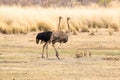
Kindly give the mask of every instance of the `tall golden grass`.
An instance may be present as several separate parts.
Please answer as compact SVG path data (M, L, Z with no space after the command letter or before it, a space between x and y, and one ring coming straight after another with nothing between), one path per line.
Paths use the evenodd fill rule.
M63 19L61 23L61 26L62 30L67 31L67 24L66 19L67 17L71 17L70 23L71 31L73 31L75 33L79 31L85 31L92 27L103 28L107 28L111 27L112 28L116 31L119 31L120 25L120 7L102 8L104 7L91 7L73 8L47 8L47 9L39 7L28 7L10 6L12 7L4 6L0 6L0 32L3 33L9 34L16 33L28 33L28 32L40 30L40 31L47 30L57 30L58 24L58 17L61 16L63 17Z

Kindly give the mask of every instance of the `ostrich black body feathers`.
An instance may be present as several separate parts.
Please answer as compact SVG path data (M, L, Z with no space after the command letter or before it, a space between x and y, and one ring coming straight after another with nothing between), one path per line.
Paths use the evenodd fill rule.
M41 39L41 42L44 42L42 41L46 42L50 42L50 38L51 38L52 31L47 31L39 33L38 33L36 37L36 43L38 44Z

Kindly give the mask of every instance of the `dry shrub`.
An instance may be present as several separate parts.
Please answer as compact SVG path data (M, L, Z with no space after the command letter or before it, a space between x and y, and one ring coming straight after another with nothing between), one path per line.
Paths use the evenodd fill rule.
M114 61L119 61L120 59L120 57L107 57L103 58L103 60L107 60Z
M75 55L76 58L88 57L92 57L92 56L91 52L84 50L86 51L81 52L77 51Z
M44 22L39 22L41 23L37 23L39 24L37 25L39 30L42 31L46 31L51 30L51 27L49 23L48 25L46 21L46 23Z
M96 35L94 34L96 33L92 32L88 35Z
M95 30L92 28L91 28L89 36L90 35L95 35Z
M108 30L109 34L109 35L113 35L113 30L110 26Z
M76 55L76 58L82 58L83 57L83 53L76 53L75 57Z
M89 32L89 28L86 26L85 26L81 28L81 32Z

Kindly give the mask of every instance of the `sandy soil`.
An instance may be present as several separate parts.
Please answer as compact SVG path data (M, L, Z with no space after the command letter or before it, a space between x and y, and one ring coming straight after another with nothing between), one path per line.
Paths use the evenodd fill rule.
M120 46L120 32L116 32L111 36L109 36L108 32L105 30L99 30L97 34L96 32L95 35L89 35L89 33L80 33L77 35L71 35L69 38L69 42L60 46L59 50L61 58L61 60L58 60L55 56L53 48L49 45L49 59L44 59L40 58L41 54L42 45L37 45L35 42L35 37L37 33L38 32L29 33L25 35L23 34L12 34L8 35L4 34L0 34L0 80L119 80L120 78L120 59L118 60L114 60L112 59L108 60L104 58L111 57L120 58L120 50L119 52ZM113 50L117 50L117 54L115 55L108 55L103 53L103 54L92 53L92 57L89 57L75 58L76 51L81 51L83 50L93 51L96 50L107 50L111 52ZM58 47L59 43L55 45Z

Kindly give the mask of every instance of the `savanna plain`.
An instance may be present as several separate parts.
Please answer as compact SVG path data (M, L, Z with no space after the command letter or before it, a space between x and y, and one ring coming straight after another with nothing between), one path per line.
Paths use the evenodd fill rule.
M119 32L120 24L120 9L119 7L115 8L99 8L101 7L93 8L86 8L84 7L79 9L79 8L72 9L66 8L55 8L57 9L51 8L45 9L37 7L30 7L32 8L25 7L25 8L13 6L14 7L0 6L0 42L0 80L119 80L120 78L120 30ZM50 43L49 48L49 56L48 60L47 58L42 59L41 56L42 48L43 44L36 45L36 37L37 33L47 30L51 30L53 31L57 30L58 23L58 19L59 15L63 17L63 20L61 22L61 30L68 32L66 20L67 16L71 18L70 21L71 33L69 34L69 38L68 42L64 44L64 43L60 45L61 44L57 43L56 46L59 51L60 57L61 59L59 60L56 58L54 49L52 47ZM81 53L91 53L91 56L84 56L79 58L75 55Z

